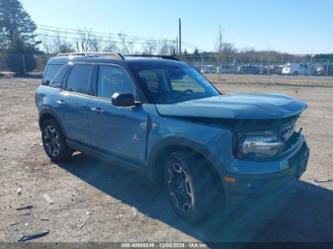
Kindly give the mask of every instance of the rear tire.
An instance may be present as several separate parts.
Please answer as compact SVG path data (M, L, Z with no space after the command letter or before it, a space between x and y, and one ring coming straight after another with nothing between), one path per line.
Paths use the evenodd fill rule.
M56 120L52 119L47 119L49 120L44 121L41 126L42 138L43 146L46 153L51 160L52 161L56 163L59 163L67 161L72 155L73 154L73 150L66 144L65 138L60 127L59 126Z
M168 196L172 206L178 215L190 223L195 223L199 222L215 213L216 209L224 204L224 196L219 178L214 173L207 162L199 156L189 151L172 152L166 161L165 176L165 182Z

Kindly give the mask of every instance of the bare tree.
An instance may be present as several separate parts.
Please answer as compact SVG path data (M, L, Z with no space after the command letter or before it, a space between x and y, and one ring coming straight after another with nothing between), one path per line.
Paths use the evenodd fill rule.
M77 51L85 52L92 51L99 51L101 48L101 44L103 40L102 38L95 35L93 33L91 30L84 29L80 29L79 32L79 36L76 40L75 43Z
M134 46L134 42L133 40L129 40L127 35L124 33L119 33L118 35L119 41L121 48L121 52L125 54L131 54L133 52Z
M222 49L222 59L223 63L228 64L228 63L232 63L234 59L237 52L238 51L234 48L233 44L229 43L224 43Z
M119 52L120 50L118 46L116 41L113 38L111 34L109 34L107 38L104 42L106 44L103 48L103 51L107 52L110 51L114 51Z
M51 37L44 35L42 38L42 44L44 49L46 53L50 54L51 53L60 53L73 52L74 50L72 43L67 40L66 37L66 33L64 36L60 36L60 34L55 35L57 36Z
M165 40L160 40L158 44L158 53L161 55L174 55L176 51L175 43L172 41L171 41L164 39Z
M90 51L92 51L96 52L101 50L102 48L102 46L101 45L103 40L102 39L102 38L94 36L93 35L90 39Z
M158 45L157 41L153 39L149 39L151 40L147 40L143 45L143 54L146 54L151 55L155 53L156 53L156 52Z

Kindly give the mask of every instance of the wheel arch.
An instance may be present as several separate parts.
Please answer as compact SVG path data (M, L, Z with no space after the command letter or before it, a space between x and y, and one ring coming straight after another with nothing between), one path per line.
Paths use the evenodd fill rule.
M55 119L60 127L62 132L65 136L66 138L66 133L60 118L59 117L55 112L49 109L43 110L45 111L40 112L39 117L39 127L41 130L42 124L43 122L50 119Z
M155 145L151 152L149 154L147 158L147 166L150 172L150 178L155 182L161 181L164 164L168 155L172 152L183 150L194 152L208 162L211 167L210 168L214 172L221 182L224 174L224 170L219 161L213 156L211 152L202 145L196 142L186 138L175 136L167 138Z

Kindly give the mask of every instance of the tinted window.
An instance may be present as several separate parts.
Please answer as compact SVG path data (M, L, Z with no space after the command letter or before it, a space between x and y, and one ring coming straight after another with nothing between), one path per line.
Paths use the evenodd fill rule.
M57 72L55 76L51 81L49 85L49 86L59 88L61 87L61 85L66 73L67 73L68 68L67 63L65 66L64 64L58 72Z
M66 89L69 91L71 91L85 94L89 94L89 84L93 66L92 65L84 64L77 64L73 66L72 70L71 70L67 80L67 84Z
M115 92L124 93L134 93L134 85L130 77L126 71L122 68L118 66L101 66L99 67L98 78L98 83L97 96L101 97L110 98Z
M49 81L50 83L61 68L62 68L63 64L48 64L45 70L43 77L43 82Z

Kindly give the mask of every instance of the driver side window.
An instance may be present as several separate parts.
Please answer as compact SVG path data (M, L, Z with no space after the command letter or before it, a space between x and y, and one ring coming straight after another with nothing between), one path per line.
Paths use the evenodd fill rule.
M100 65L102 66L99 66L98 75L97 96L100 97L107 98L111 98L111 97L115 92L124 93L129 93L134 94L135 90L134 84L132 80L128 74L124 69L119 66Z

